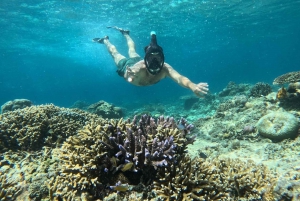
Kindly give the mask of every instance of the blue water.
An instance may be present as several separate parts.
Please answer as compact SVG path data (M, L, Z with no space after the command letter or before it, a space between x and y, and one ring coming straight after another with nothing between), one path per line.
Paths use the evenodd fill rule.
M52 103L56 105L68 107L78 100L82 100L92 103L103 100L116 104L131 103L133 105L142 103L171 101L183 95L188 95L193 93L179 86L170 79L165 79L153 86L147 87L137 87L129 84L116 74L116 68L104 45L96 44L91 41L94 37L109 36L111 41L121 53L127 56L127 50L126 41L120 33L105 27L114 25L129 29L132 37L136 43L137 51L140 55L144 55L143 49L149 42L149 34L152 30L156 31L159 43L164 49L166 62L170 64L180 73L188 77L194 82L208 82L212 93L220 91L231 81L238 83L246 83L267 82L271 84L274 78L282 74L300 69L300 0L232 0L220 1L176 0L136 0L132 1L118 0L80 0L51 1L35 0L1 0L0 10L0 105L10 100L18 98L28 98L36 104Z

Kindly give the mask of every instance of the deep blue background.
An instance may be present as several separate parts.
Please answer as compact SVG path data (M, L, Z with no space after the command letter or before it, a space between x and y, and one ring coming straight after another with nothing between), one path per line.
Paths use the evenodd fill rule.
M68 107L78 100L82 100L92 103L100 100L104 100L118 105L133 106L141 103L174 101L183 95L188 95L193 93L179 86L170 79L166 79L151 87L138 87L130 85L115 73L116 68L110 56L103 45L90 42L95 37L102 37L108 34L111 41L121 53L127 56L126 41L120 33L114 30L106 29L106 26L116 25L130 30L139 54L144 57L143 49L149 42L149 34L153 29L157 32L159 44L164 48L167 63L171 64L175 69L195 82L208 82L212 93L222 90L230 80L239 83L272 82L275 77L291 71L299 71L300 63L300 1L282 1L278 0L270 1L195 1L150 1L146 0L138 1L73 1L44 1L30 0L25 2L21 1L2 0L0 7L0 105L15 98L26 98L31 100L36 104L53 103L60 106Z

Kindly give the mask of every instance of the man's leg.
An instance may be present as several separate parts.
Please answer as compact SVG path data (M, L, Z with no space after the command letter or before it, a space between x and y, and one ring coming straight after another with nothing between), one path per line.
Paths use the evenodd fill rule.
M126 58L126 57L122 55L119 53L114 45L113 46L107 38L106 40L105 38L104 43L106 46L109 52L113 58L116 65L118 65L119 61Z
M96 38L92 40L95 42L101 43L106 45L104 46L106 46L108 51L113 58L116 65L118 66L119 61L126 58L126 57L122 55L119 53L114 45L110 43L108 36L107 36L103 38Z
M123 34L127 41L128 49L129 47L128 53L130 58L140 57L141 56L136 53L135 44L134 42L129 35L130 34L124 33Z
M123 29L116 26L110 26L106 28L111 28L115 29L119 31L123 34L127 41L128 47L129 48L128 53L130 58L140 57L136 52L135 46L134 42L129 35L130 31L128 30Z

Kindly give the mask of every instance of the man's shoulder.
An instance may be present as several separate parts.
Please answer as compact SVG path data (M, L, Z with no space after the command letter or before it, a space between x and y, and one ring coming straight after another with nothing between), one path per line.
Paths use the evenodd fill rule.
M141 68L141 67L145 66L145 64L144 60L141 60L139 61L133 65L133 67L137 67Z
M173 67L169 64L165 62L164 65L165 68L169 68L173 69Z

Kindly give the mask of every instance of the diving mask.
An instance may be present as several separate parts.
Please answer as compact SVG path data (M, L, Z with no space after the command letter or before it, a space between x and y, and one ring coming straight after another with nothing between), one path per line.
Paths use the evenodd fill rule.
M163 49L157 44L156 35L156 34L153 30L151 33L151 40L150 45L145 47L145 54L146 52L144 59L146 67L149 72L150 73L154 75L158 74L162 69L164 64L164 58Z

